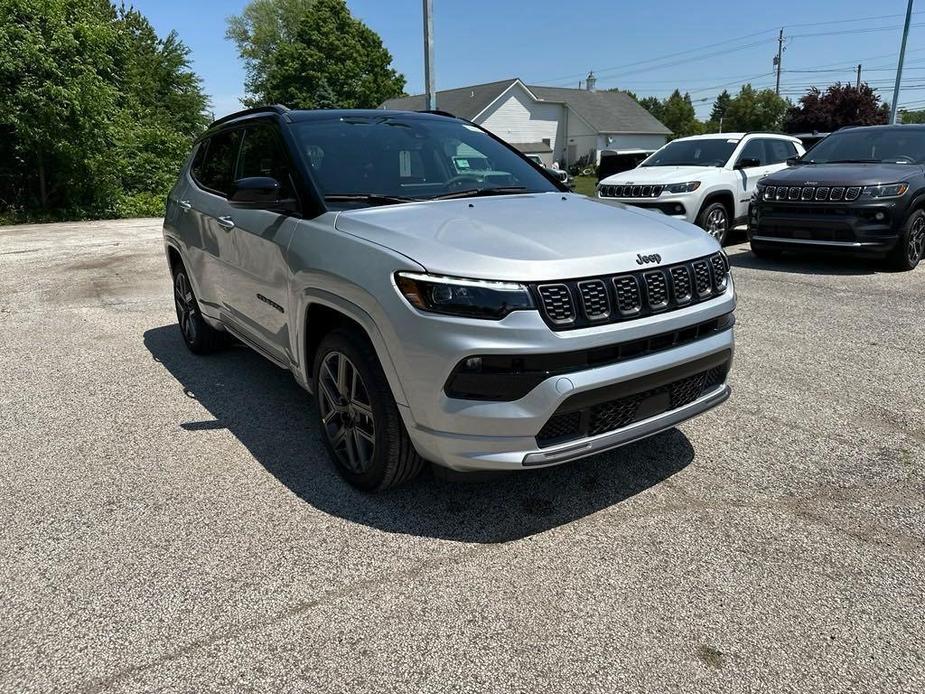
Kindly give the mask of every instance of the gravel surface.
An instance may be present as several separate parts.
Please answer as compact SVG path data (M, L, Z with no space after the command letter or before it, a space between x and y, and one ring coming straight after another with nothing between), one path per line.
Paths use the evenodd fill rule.
M369 497L345 487L323 455L309 397L283 372L241 346L204 359L186 352L176 326L158 219L0 228L0 691L7 692L610 692L922 692L925 687L925 271L893 275L863 263L817 259L762 263L743 245L729 247L740 300L732 399L722 407L653 439L575 464L466 485L425 477L392 493Z

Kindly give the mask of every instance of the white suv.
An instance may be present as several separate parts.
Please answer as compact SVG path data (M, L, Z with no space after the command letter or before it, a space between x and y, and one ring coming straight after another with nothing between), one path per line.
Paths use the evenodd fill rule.
M786 167L786 159L804 154L804 148L797 138L779 134L759 133L724 133L679 138L667 144L642 162L637 168L607 177L598 184L598 197L618 200L636 206L651 209L695 223L723 243L731 228L746 221L748 206L760 178Z

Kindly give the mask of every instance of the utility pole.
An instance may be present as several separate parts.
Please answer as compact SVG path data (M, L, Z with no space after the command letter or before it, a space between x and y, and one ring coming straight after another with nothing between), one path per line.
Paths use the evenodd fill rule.
M432 0L423 0L424 48L425 91L426 95L427 110L437 110L434 68L433 22L433 11Z
M906 47L910 24L913 2L913 0L908 0L907 10L901 44L896 77L891 108L890 123L896 124L897 120L899 91Z
M862 66L863 65L859 64L857 66L857 70L856 89L858 89L859 91L861 80L861 72Z
M776 67L776 83L775 92L779 97L780 87L781 65L783 46L783 29L781 28L779 33L778 42L778 51L776 57L773 62Z

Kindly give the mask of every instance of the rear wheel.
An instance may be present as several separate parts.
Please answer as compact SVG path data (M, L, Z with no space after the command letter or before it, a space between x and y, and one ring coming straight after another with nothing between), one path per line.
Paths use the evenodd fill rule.
M396 486L412 479L420 472L424 461L416 452L405 429L384 373L368 340L354 331L335 330L323 339L316 354L314 369L314 392L324 443L340 474L351 484L365 490L381 490Z
M191 284L185 268L181 267L174 273L174 293L175 305L179 326L185 343L192 353L199 354L206 354L217 350L226 344L225 334L209 325L203 318Z
M709 234L715 238L723 246L728 238L731 222L729 212L724 204L720 202L713 202L703 208L698 216L696 223Z
M922 259L925 254L925 211L919 209L912 213L904 226L903 232L888 260L890 266L894 269L900 271L908 271L914 269Z

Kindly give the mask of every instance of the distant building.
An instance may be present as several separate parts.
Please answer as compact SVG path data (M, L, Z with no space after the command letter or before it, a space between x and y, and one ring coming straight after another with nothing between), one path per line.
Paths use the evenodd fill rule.
M518 78L437 92L437 108L473 122L485 128L525 153L538 154L547 165L558 162L563 168L584 158L599 162L601 150L638 149L653 150L662 146L672 132L624 92L594 90L595 81L592 73L587 81L589 88L582 89L526 85ZM387 100L380 107L385 109L418 111L426 109L425 95L416 95Z

